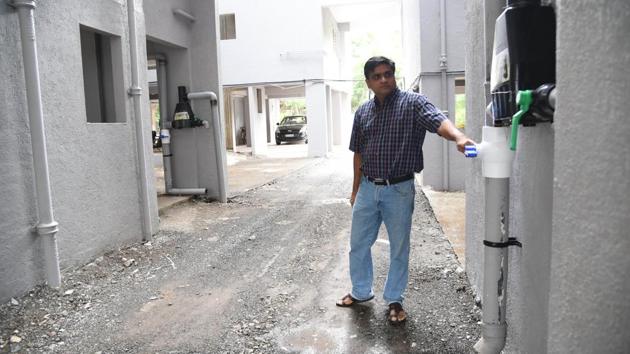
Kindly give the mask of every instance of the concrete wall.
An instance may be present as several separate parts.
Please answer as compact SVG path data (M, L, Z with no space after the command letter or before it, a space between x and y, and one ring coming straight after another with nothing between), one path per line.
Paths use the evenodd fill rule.
M625 122L623 106L628 88L628 75L618 75L629 65L630 47L624 37L630 28L628 3L622 1L599 3L580 1L558 3L557 69L558 105L554 123L521 128L510 186L510 235L522 242L523 248L510 247L509 254L507 318L508 330L505 352L627 352L630 345L626 330L630 321L629 279L628 275L630 243L627 237L630 211L627 195L629 191L627 154L630 150L627 138L630 132ZM474 139L479 140L486 101L484 83L487 78L488 45L492 44L493 23L503 1L467 1L467 41L466 58L467 132ZM473 287L479 294L482 289L484 190L479 161L470 161L466 179L467 208L466 243L466 270ZM586 149L575 149L580 144L586 144Z
M549 310L549 334L548 351L553 352L599 352L618 353L630 351L630 295L630 239L628 235L630 228L630 159L630 127L627 115L627 103L630 90L630 42L627 37L630 32L630 3L624 0L608 1L559 1L557 61L558 81L558 103L555 127L555 153L551 255L551 280ZM586 149L575 149L583 143Z
M486 80L485 61L486 63L484 29L484 0L466 1L466 44L466 98L466 134L477 142L481 141L482 128L484 121L486 105L486 94L484 86ZM485 190L484 179L481 173L481 162L477 159L468 160L465 176L466 210L465 267L470 283L477 294L481 294L483 279L483 251L482 242L484 233L485 203L484 195Z
M465 43L465 32L466 24L464 14L464 0L446 1L446 49L447 63L446 102L442 102L442 83L440 73L441 42L440 21L440 0L428 1L403 1L403 38L405 45L406 74L406 82L411 84L420 74L420 92L426 96L434 105L443 111L448 111L450 120L455 121L455 96L454 83L455 79L463 76L465 54L462 49ZM457 152L456 147L453 143L448 143L445 156L442 138L436 135L428 134L425 140L423 151L425 164L423 175L423 184L438 190L464 190L464 180L465 160L461 154ZM444 176L444 164L447 160L446 182Z
M144 70L139 74L143 93L143 117L133 117L132 99L125 95L123 105L124 118L122 123L87 123L81 57L80 24L120 37L121 43L124 87L130 87L129 52L126 3L117 1L86 0L78 7L76 1L62 0L54 2L38 2L35 12L44 118L47 140L53 207L60 231L57 235L62 269L86 262L106 250L142 239L140 183L149 183L150 203L153 230L157 228L157 209L153 179L139 181L134 119L142 119L148 137L150 133L148 90ZM26 108L24 80L17 14L4 4L0 9L2 59L0 63L3 81L0 91L3 108L0 112L0 123L3 127L0 170L3 181L0 191L0 200L7 201L0 206L2 232L0 236L3 246L0 250L0 300L22 293L41 281L43 277L40 261L39 239L29 229L37 223L30 140ZM149 140L144 153L151 162ZM140 11L137 16L141 27L145 21ZM141 67L146 67L146 60L140 57ZM139 31L138 38L144 38L144 31Z

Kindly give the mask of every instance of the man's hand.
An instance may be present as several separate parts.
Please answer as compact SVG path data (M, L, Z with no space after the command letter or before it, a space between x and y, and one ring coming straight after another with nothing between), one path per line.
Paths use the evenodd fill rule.
M353 207L356 197L356 192L354 192L351 194L350 201L351 207Z
M457 129L451 121L447 119L443 121L437 131L438 134L443 137L456 143L458 151L464 153L466 145L474 145L476 144L473 140L469 138L463 133Z
M477 145L474 141L463 134L455 140L456 145L459 152L464 153L465 149L465 146L470 145Z

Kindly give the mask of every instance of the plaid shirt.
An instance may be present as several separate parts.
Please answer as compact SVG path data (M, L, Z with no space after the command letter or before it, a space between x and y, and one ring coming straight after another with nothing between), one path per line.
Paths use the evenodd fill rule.
M361 105L355 114L349 149L362 155L362 170L365 175L374 178L383 178L388 179L422 171L423 167L422 145L427 130L436 133L442 121L448 119L424 96L416 93L403 91L396 89L385 99L384 104L380 105L375 98Z

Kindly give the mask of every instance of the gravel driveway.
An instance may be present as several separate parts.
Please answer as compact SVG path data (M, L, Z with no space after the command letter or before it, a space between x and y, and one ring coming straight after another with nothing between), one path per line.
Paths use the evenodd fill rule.
M322 160L287 176L233 198L226 205L196 201L171 208L161 218L161 230L150 243L132 245L106 254L80 269L64 270L62 289L39 288L0 307L0 352L109 353L382 353L429 352L468 353L478 338L480 312L475 306L468 282L425 197L418 187L412 232L410 276L405 305L409 318L404 325L392 326L386 322L386 306L381 297L388 261L387 235L383 228L373 249L377 299L353 308L337 308L333 302L349 290L347 264L348 240L351 211L347 198L351 187L351 155L339 154Z

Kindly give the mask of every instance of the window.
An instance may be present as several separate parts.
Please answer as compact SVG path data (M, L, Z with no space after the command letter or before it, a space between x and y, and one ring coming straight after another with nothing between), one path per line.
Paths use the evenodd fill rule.
M84 26L80 26L80 33L82 64L87 123L113 123L125 121L125 98L122 67L122 54L120 37L104 33Z
M220 17L220 39L225 40L236 39L235 22L235 14L221 14Z

